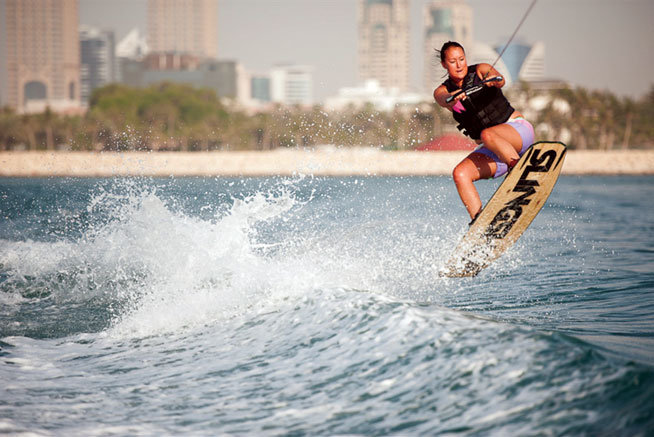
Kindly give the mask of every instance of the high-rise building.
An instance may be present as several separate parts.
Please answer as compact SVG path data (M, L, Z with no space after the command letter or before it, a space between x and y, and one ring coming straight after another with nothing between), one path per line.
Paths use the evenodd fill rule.
M362 82L373 79L378 81L382 87L395 87L402 91L408 91L410 80L410 45L409 24L410 20L409 7L409 0L359 0L359 45L358 49L359 63L359 77Z
M472 51L474 42L473 29L473 15L471 7L463 0L447 0L445 1L434 1L425 5L424 14L424 85L425 91L431 92L444 81L446 71L441 67L439 50L446 41L455 41L461 44L469 55Z
M80 48L78 34L78 0L5 0L5 15L6 61L6 97L2 99L20 113L41 112L48 107L54 111L62 112L77 111L81 110L80 91Z
M468 65L483 63L486 63L494 66L498 73L503 76L506 82L505 87L509 87L513 85L513 79L509 71L504 62L503 58L500 58L498 53L491 45L477 41L473 45L471 50L466 50L466 56Z
M507 47L503 54L502 58L514 82L523 81L529 82L532 81L538 81L543 79L545 70L544 66L545 52L545 46L542 42L538 42L531 45L524 42L515 41ZM497 46L494 50L500 54L504 46Z
M117 67L115 53L115 48L114 33L111 31L103 31L83 25L79 30L81 63L80 79L81 85L81 99L83 103L87 103L93 90L113 82L117 81Z
M217 58L217 0L148 0L147 9L148 44L151 52L183 53L205 58Z

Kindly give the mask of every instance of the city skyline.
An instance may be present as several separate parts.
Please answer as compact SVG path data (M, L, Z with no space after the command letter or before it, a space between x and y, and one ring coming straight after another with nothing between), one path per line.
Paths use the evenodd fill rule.
M541 41L546 45L546 76L565 80L574 85L594 89L607 89L621 96L641 97L652 87L651 72L654 68L654 54L650 46L654 38L654 29L650 24L654 17L654 3L649 0L541 0L536 5L515 38L530 43ZM358 84L357 60L357 0L220 0L218 6L218 42L219 58L238 60L255 73L267 71L277 64L292 62L315 67L315 97L320 100L336 93L339 88ZM526 0L467 0L473 9L475 39L492 45L503 44L513 32L529 5ZM146 0L80 0L80 23L100 26L113 26L118 41L134 27L146 32ZM424 79L422 11L429 0L411 0L411 86L418 90ZM629 80L621 78L629 68Z
M239 61L252 74L268 73L275 65L292 63L314 66L315 97L318 102L336 94L340 88L361 85L358 75L358 45L357 0L218 0L218 59ZM620 2L605 0L551 0L538 2L514 40L531 44L543 41L546 53L545 77L566 80L574 86L583 86L590 89L607 89L621 96L641 97L652 87L651 71L654 67L654 55L650 47L654 38L654 30L649 23L654 16L654 3L647 0L624 0ZM114 31L117 43L132 29L137 28L143 34L147 34L147 0L79 0L79 24ZM530 3L523 0L497 0L492 3L481 0L467 0L473 10L475 40L501 46L506 41ZM420 91L424 78L424 9L430 0L411 0L410 80L412 89ZM6 59L6 44L0 44L0 55ZM0 0L0 14L4 14L6 0Z

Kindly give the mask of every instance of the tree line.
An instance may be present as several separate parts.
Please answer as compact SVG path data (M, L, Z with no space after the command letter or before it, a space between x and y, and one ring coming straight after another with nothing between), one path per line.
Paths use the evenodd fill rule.
M349 107L341 111L327 111L318 105L310 108L277 106L264 112L249 113L219 98L212 90L171 83L162 83L148 88L138 89L114 84L95 90L91 98L88 111L84 115L66 116L47 110L40 114L18 114L7 107L0 109L0 150L183 151L234 150L265 150L283 147L309 147L325 144L348 146L376 147L390 150L412 149L448 132L456 131L451 114L431 101L409 107L398 107L392 111L378 111L373 106ZM545 97L546 104L528 118L536 128L538 140L555 140L567 137L569 147L580 149L603 149L654 148L654 85L642 99L620 98L609 92L567 88L545 92L532 90L524 85L509 91L511 101L526 102L538 96Z
M607 91L589 90L582 88L566 88L550 91L548 104L536 114L535 124L538 135L547 140L554 140L568 135L571 148L604 150L638 148L654 148L654 85L652 85L648 93L637 101L629 97L620 98ZM555 107L563 101L570 109L564 112ZM528 89L521 91L528 99L534 93Z

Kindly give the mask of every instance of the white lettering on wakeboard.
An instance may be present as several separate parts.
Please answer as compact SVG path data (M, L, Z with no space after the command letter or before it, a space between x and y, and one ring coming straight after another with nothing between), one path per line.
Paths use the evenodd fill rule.
M524 193L507 202L503 208L498 212L485 230L484 235L490 240L496 240L504 238L509 232L522 214L523 206L529 205L532 199L529 197L536 193L536 189L540 186L537 180L529 179L530 174L536 172L548 172L554 163L557 155L556 151L552 150L547 151L541 154L539 150L533 150L532 156L529 159L529 163L522 173L518 182L512 191L518 193Z

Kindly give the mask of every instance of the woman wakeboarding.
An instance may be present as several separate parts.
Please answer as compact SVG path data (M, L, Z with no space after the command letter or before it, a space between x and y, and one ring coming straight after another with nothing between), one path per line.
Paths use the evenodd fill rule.
M464 49L458 42L447 41L440 50L441 64L448 72L448 79L434 91L434 98L439 105L451 111L455 120L459 123L458 128L478 143L478 147L456 166L453 172L453 178L462 201L472 219L471 225L482 209L482 202L473 182L480 179L497 178L511 170L534 141L534 130L531 124L517 111L511 105L501 91L506 82L492 65L482 63L468 66Z

